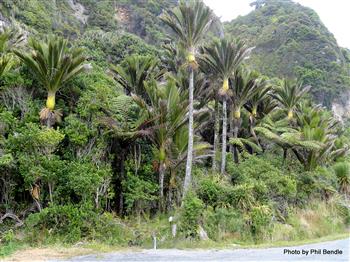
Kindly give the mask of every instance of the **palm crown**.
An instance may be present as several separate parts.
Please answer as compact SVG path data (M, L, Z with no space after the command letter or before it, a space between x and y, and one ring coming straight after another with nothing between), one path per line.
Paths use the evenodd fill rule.
M187 59L189 63L195 63L195 49L198 45L202 39L204 34L207 32L213 20L212 11L201 1L181 1L178 7L173 10L169 10L161 17L162 21L170 27L174 32L178 38L181 46L187 50L188 54Z
M14 52L32 71L38 80L48 91L48 96L46 106L51 112L55 107L55 96L57 91L70 80L87 68L88 67L84 64L85 58L82 54L82 49L68 49L67 46L68 41L58 37L49 37L47 41L43 43L31 38L30 45L33 51L29 54L16 50Z
M302 83L298 83L292 82L293 81L284 80L281 86L277 86L274 90L274 92L272 95L288 112L288 118L289 120L293 118L294 116L294 111L297 105L309 90L311 86L307 86L303 87Z
M232 76L235 70L243 60L247 57L251 50L251 48L246 47L245 43L239 40L231 41L223 37L222 39L214 41L212 45L208 47L203 47L204 54L201 60L206 67L210 68L210 71L220 79L224 82L221 91L226 94L229 88L228 83L228 78Z

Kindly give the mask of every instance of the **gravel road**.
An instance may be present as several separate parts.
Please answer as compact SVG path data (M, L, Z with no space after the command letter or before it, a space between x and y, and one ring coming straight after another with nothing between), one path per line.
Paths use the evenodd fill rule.
M274 248L254 249L249 249L199 250L185 250L171 249L149 250L145 250L137 252L121 252L75 257L65 261L69 262L82 261L153 261L227 261L333 261L350 261L350 256L349 252L350 246L350 238L346 239L299 246ZM329 253L324 255L325 250ZM55 260L59 261L63 260Z

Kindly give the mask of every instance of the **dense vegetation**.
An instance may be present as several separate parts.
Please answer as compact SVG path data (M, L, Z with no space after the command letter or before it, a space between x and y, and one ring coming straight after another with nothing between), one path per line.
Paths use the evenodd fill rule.
M271 77L297 77L305 83L312 86L311 92L316 101L330 107L331 103L336 99L341 102L345 102L349 99L344 95L344 91L348 89L350 85L349 56L349 50L338 46L334 37L323 24L319 18L316 12L309 8L302 6L291 1L271 0L263 0L261 1L256 1L256 9L246 16L239 17L231 22L225 23L225 29L228 34L241 38L250 43L255 47L249 62L250 66Z
M158 237L160 247L179 245L207 236L211 241L252 242L307 239L345 231L350 221L349 207L350 181L349 147L350 135L349 124L337 121L329 110L314 103L309 94L310 87L297 80L271 78L248 68L256 60L248 58L252 50L244 41L232 39L230 35L217 39L219 25L212 12L201 1L181 3L174 9L166 9L155 24L167 29L162 32L167 38L162 45L152 46L133 34L122 32L117 34L111 19L103 22L104 12L113 1L80 1L92 10L87 21L95 26L75 35L75 40L66 40L63 36L42 35L48 31L72 37L60 24L55 24L60 30L44 27L52 23L43 23L43 28L24 33L14 26L0 32L0 236L1 243L0 256L9 253L17 243L44 244L61 242L74 243L83 240L92 240L113 245L151 246L152 236ZM15 1L18 8L3 9L31 25L30 19L39 19L36 14L47 1L27 1L37 8L33 12L19 8L22 1ZM150 1L143 7L159 12L158 1ZM176 236L172 235L169 215L177 226ZM75 25L67 20L64 25Z

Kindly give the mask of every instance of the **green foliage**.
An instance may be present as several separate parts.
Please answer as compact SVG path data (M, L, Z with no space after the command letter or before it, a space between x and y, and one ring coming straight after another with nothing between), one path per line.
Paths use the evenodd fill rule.
M290 1L275 1L271 0L259 8L244 16L239 17L233 21L225 23L225 30L226 34L241 38L255 47L248 62L249 66L260 71L264 74L273 77L284 77L293 78L297 77L302 80L304 84L308 84L312 86L311 92L316 100L330 107L333 100L340 96L341 92L347 89L349 81L347 75L348 63L342 53L341 49L337 44L335 39L323 24L318 16L313 10Z
M161 49L158 45L166 35L163 22L157 18L165 9L175 6L177 1L133 0L100 1L86 0L73 1L3 0L0 5L4 23L18 22L32 40L22 46L22 36L15 30L0 33L0 216L12 212L25 222L24 227L13 215L0 222L0 256L7 255L23 244L75 243L79 241L96 241L119 246L134 245L150 248L153 234L161 247L171 246L180 239L198 240L199 226L205 229L211 239L217 241L231 240L250 242L316 237L345 230L350 220L347 200L349 192L349 127L336 122L330 112L311 103L301 86L266 77L257 72L246 69L246 65L232 72L250 50L241 41L217 40L199 49L203 38L209 41L212 34L205 36L214 17L211 11L200 1L183 2L172 11L164 12L163 19L177 35L177 44L167 39ZM327 97L331 86L341 90L347 80L345 67L349 61L349 52L343 48L340 53L314 13L289 2L266 0L268 4L258 7L254 13L237 19L227 31L240 33L251 43L257 43L248 64L271 76L298 75L307 84L317 85L316 96L320 95L318 86L325 88L321 93ZM234 152L236 164L228 157L227 172L219 176L209 170L213 136L213 116L217 117L222 100L214 96L220 87L227 88L229 143ZM194 72L194 107L193 190L182 200L185 163L188 147L188 87L190 83L185 58L196 69L196 54L202 71ZM173 212L180 234L172 239L168 218ZM41 110L41 124L38 116L46 91L48 96L47 110ZM43 34L66 35L69 40L54 36L42 41ZM91 65L89 72L83 75L85 57ZM290 15L285 11L288 5L297 21L289 21ZM56 94L60 110L54 110ZM292 117L285 119L290 110Z
M221 204L222 204L223 198L225 192L225 188L221 179L217 176L212 176L214 177L206 177L202 179L199 183L197 191L198 197L207 205L209 205L215 207Z
M126 179L122 183L125 199L125 203L128 211L132 213L133 210L138 215L142 208L149 207L157 198L158 185L151 180L150 176L153 172L151 165L147 164L143 165L141 170L138 170L136 174L131 170L132 165L133 164L129 163L129 169L127 172Z
M251 223L251 227L252 233L256 239L264 239L268 238L268 234L270 233L272 218L272 213L270 207L269 207L265 205L259 205L261 206L257 206L253 207L250 213Z
M119 34L117 35L113 33L107 32L107 33L101 30L91 30L86 32L79 41L79 45L86 48L86 52L89 57L100 64L106 67L108 66L108 63L117 64L119 63L130 55L154 56L158 56L158 50L153 46L147 44L140 38L132 34L126 33Z
M124 226L116 221L109 214L99 214L93 210L92 206L91 206L86 203L82 206L67 205L59 206L51 206L42 210L42 212L30 215L26 221L26 236L31 243L42 243L59 241L65 243L74 243L82 239L102 241L108 242L111 244L126 244L128 237L128 232L126 232Z
M343 162L338 162L340 163L336 163L333 168L336 176L338 180L338 183L340 188L340 192L347 194L350 194L350 167L349 163Z
M180 225L180 229L183 234L187 237L196 238L198 235L198 225L199 225L204 206L203 202L191 192L189 192L185 197L183 201L183 204L181 212Z

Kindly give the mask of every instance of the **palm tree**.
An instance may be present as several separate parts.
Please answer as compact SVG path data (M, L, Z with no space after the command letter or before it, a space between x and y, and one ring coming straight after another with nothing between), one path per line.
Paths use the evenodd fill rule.
M6 30L0 32L0 77L7 71L11 68L11 59L12 61L11 53L12 49L20 44L23 40L23 35L19 33L15 30L5 29Z
M184 184L183 196L185 196L191 184L191 176L193 153L193 140L194 136L193 127L193 108L194 76L194 70L197 66L196 55L196 50L203 38L206 32L208 31L213 19L212 11L201 1L181 1L178 7L171 11L166 12L161 18L163 22L169 26L175 34L181 47L185 49L187 53L187 62L189 65L190 76L189 74L189 119L188 148L186 170Z
M186 123L186 116L188 104L188 100L184 96L176 85L174 79L168 78L167 82L164 86L159 84L154 80L152 80L147 83L145 81L145 89L148 100L134 94L132 96L134 100L147 115L151 125L149 137L154 147L154 154L158 163L159 183L159 204L161 210L163 210L164 204L164 180L165 174L170 164L172 144L175 136L180 128L182 128Z
M266 110L265 106L266 102L265 100L269 100L269 96L268 95L271 90L271 85L269 85L267 80L263 79L257 83L257 92L244 104L244 108L249 112L249 128L250 132L254 139L257 144L260 145L258 138L254 130L255 124L256 124L256 120L260 118L260 119L264 117L264 113L267 113L262 110ZM271 102L273 101L269 101L269 103Z
M241 124L241 110L244 105L259 91L258 87L262 87L262 79L258 77L256 73L248 70L242 67L236 70L234 77L232 80L231 101L232 101L231 106L231 115L230 119L232 120L230 133L230 137L236 139L238 138L238 134ZM237 147L233 144L233 154L235 162L239 163Z
M295 83L294 81L284 80L281 84L280 86L276 86L272 95L272 97L278 101L283 109L287 111L287 117L290 122L294 117L294 111L295 111L298 104L310 89L310 86L305 86L305 87L300 83Z
M46 106L40 113L40 118L42 122L47 124L50 128L61 115L59 111L55 111L55 107L56 93L69 81L85 70L90 66L84 63L86 59L82 54L82 49L67 48L68 41L62 38L56 37L49 37L46 42L41 42L32 38L29 44L33 51L29 54L16 50L14 52L29 68L33 73L42 86L48 91Z
M241 40L233 41L224 38L215 41L208 47L203 47L204 54L201 60L210 70L215 76L222 84L222 88L218 91L223 98L223 113L222 136L222 150L221 173L222 175L224 173L226 164L226 151L227 129L227 99L229 88L229 78L233 76L235 71L240 64L248 55L251 49L246 47L244 43Z
M144 82L151 79L159 79L164 74L164 70L159 70L158 65L159 61L151 56L144 56L132 55L123 60L121 64L116 66L111 65L111 70L116 80L125 90L127 94L133 93L145 97L146 93L145 89Z
M306 144L299 147L292 148L299 161L304 165L305 170L314 170L317 166L333 161L338 157L343 156L349 151L349 146L347 145L338 144L338 139L341 135L341 127L339 122L332 116L328 114L328 112L324 111L321 106L309 105L305 105L301 104L297 113L297 123L300 136L304 140L313 141L318 144L318 147L310 147Z

